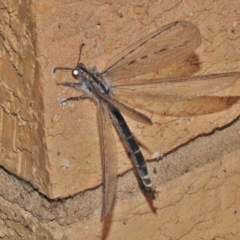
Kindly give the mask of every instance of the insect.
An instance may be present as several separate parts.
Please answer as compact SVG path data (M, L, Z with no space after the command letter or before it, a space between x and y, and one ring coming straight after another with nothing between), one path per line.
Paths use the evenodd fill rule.
M72 75L76 82L63 82L57 84L74 88L83 92L83 95L67 98L61 102L78 100L82 100L86 98L90 98L94 100L97 106L101 151L101 156L103 167L103 203L101 217L102 221L109 212L113 204L114 200L117 177L117 160L115 140L113 134L111 124L115 125L116 128L122 138L123 142L131 154L131 158L136 167L137 171L145 190L154 198L154 194L145 159L134 137L124 119L123 114L128 116L134 120L144 124L152 125L151 119L137 110L124 103L120 100L122 96L138 99L168 102L185 100L199 98L221 90L234 83L240 76L240 72L234 72L193 76L182 78L156 79L136 81L132 80L126 84L119 84L119 80L133 77L165 68L173 63L179 62L187 59L190 55L201 43L201 38L199 29L192 22L182 21L176 21L162 27L141 39L127 48L108 62L104 71L99 72L96 67L86 67L80 60L81 51L84 44L81 45L78 62L75 68L65 67L57 67L53 70L72 70Z

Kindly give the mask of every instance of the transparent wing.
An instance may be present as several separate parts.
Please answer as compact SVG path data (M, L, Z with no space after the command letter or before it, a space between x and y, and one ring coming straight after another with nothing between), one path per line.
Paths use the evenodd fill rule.
M154 114L155 115L169 116L176 117L186 117L203 115L210 114L218 112L223 111L230 108L239 101L240 97L227 97L211 96L209 97L204 97L194 98L186 100L173 102L161 102L157 101L155 102L146 100L144 101L137 101L135 102L131 99L128 103L134 108L140 109Z
M183 78L161 79L145 80L140 83L133 84L129 85L122 85L112 86L113 91L115 96L119 99L121 96L129 98L142 99L158 101L177 101L205 96L219 91L235 83L236 80L240 78L240 72L231 72L229 73L223 73L194 76Z
M128 106L123 103L122 103L115 99L111 98L110 97L99 92L93 89L92 88L92 92L94 92L98 97L99 98L109 103L115 107L124 114L136 121L140 122L145 124L152 125L150 118L149 118L143 114L132 108Z
M117 156L116 143L113 135L112 122L110 118L108 105L105 102L99 101L98 112L99 131L100 135L101 152L101 156L103 169L103 204L102 209L101 220L103 220L109 212L113 205L115 193L117 178Z
M147 80L137 84L113 86L114 96L119 101L124 102L136 108L142 109L162 115L173 116L184 116L208 114L214 112L221 111L228 108L239 100L239 96L224 98L223 97L209 96L209 95L217 92L235 83L237 79L240 79L240 72L232 72L228 73L213 74L198 76L194 76L186 78L167 79Z
M201 38L199 30L194 24L184 21L177 22L174 22L164 26L138 41L110 60L103 72L107 78L108 76L112 81L136 76L153 71L169 66L169 65L185 59L201 44Z

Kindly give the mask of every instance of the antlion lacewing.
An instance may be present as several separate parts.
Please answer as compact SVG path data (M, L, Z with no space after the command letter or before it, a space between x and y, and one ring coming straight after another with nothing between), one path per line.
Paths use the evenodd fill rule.
M78 62L75 68L63 67L57 67L53 70L71 70L76 82L69 82L57 83L61 85L74 88L83 92L82 95L65 99L62 102L91 98L96 102L97 108L101 150L101 155L103 166L103 202L101 218L103 220L110 210L113 204L114 200L117 177L117 160L116 145L111 124L114 124L126 147L131 154L131 158L136 167L138 175L146 191L154 198L154 193L148 172L145 159L134 137L124 119L123 115L126 115L134 120L144 124L152 125L151 119L123 102L121 97L138 99L145 100L152 100L162 102L171 102L199 98L221 90L233 84L240 76L240 72L233 72L195 76L183 78L154 79L148 80L134 81L133 77L165 68L174 63L186 60L201 43L201 38L199 29L192 22L182 21L176 21L162 27L141 39L130 46L110 60L107 64L105 70L99 72L96 67L87 67L82 63L79 62L82 48L84 44L81 45ZM119 80L128 78L132 77L130 84L119 84Z

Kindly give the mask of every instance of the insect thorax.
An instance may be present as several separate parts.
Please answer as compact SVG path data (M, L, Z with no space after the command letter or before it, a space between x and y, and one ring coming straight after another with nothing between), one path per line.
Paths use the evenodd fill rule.
M106 94L110 96L112 96L111 84L110 83L108 79L104 77L104 75L100 72L99 72L95 66L91 69L91 71L93 75L99 82L99 83L94 82L94 79L92 79L94 83L94 87L100 92Z

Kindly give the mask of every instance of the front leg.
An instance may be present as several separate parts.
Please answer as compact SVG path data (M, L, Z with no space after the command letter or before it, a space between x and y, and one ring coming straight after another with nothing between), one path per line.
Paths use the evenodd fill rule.
M70 82L63 82L61 83L55 83L58 85L66 86L67 87L78 88L79 87L79 83L77 81L76 83Z
M80 96L71 97L61 100L63 101L60 101L61 104L66 102L69 101L78 101L84 99L85 99L89 96L87 94L83 94Z

